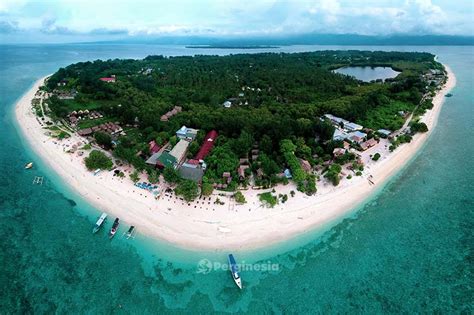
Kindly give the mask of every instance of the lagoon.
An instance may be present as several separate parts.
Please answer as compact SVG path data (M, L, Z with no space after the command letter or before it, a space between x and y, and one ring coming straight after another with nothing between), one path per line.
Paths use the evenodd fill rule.
M346 67L335 69L334 72L346 75L355 77L356 79L368 82L375 80L381 80L385 81L387 79L391 78L395 78L400 72L394 70L390 67L382 67L360 66L349 66L351 67Z

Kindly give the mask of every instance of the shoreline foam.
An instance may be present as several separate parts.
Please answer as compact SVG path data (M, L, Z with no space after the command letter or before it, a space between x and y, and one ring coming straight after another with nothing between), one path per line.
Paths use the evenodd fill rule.
M342 181L339 187L318 184L318 193L310 198L299 192L283 206L281 204L272 209L260 207L257 194L264 191L251 191L246 193L247 205L234 205L227 199L224 206L196 204L196 208L190 207L178 199L161 199L156 202L151 195L135 187L129 179L121 180L112 176L111 172L94 175L86 170L81 157L64 152L66 143L75 143L81 139L75 136L68 140L60 142L46 135L31 109L31 101L45 77L37 81L30 90L25 93L16 104L15 113L22 134L35 151L50 167L56 171L71 188L97 208L115 216L119 216L122 221L135 225L140 233L169 242L174 245L195 250L228 250L233 249L250 250L284 241L323 226L348 214L368 200L394 176L416 154L426 141L436 125L446 94L456 85L456 79L449 67L445 66L448 73L448 81L433 99L434 108L425 114L421 120L426 123L429 129L427 133L415 135L411 143L402 145L389 155L381 158L378 162L367 165L364 176ZM288 193L295 189L294 185L276 187L277 193ZM366 178L371 175L375 185L370 185Z

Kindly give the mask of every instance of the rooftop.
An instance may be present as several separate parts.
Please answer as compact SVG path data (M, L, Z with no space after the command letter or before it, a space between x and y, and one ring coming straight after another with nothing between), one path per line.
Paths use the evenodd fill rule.
M171 156L175 157L178 161L181 160L186 152L189 142L185 140L180 140L173 148L169 153Z

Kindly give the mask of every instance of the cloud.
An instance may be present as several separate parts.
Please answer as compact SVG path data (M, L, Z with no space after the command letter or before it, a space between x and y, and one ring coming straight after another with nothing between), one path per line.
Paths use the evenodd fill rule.
M7 34L14 33L19 31L18 24L17 22L11 21L0 21L0 33L3 34Z
M354 33L366 35L382 35L398 33L411 34L445 34L472 35L473 31L472 17L473 13L472 0L455 1L447 0L403 0L211 0L194 1L190 0L162 0L158 3L154 0L77 0L51 1L46 5L37 0L0 0L0 28L0 32L14 32L18 34L25 32L36 32L48 36L70 36L73 40L86 35L102 39L132 36L189 35L240 36L267 35L285 35L307 33Z
M23 6L26 2L26 0L1 0L0 3L0 13L5 13L9 12L14 9L16 9Z

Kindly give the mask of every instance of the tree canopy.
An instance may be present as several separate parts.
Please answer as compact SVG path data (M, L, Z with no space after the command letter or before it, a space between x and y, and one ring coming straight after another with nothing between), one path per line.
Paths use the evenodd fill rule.
M107 170L112 168L113 164L112 160L108 157L102 152L97 150L94 150L90 152L89 156L85 158L85 162L86 166L89 170L94 170L98 169Z

